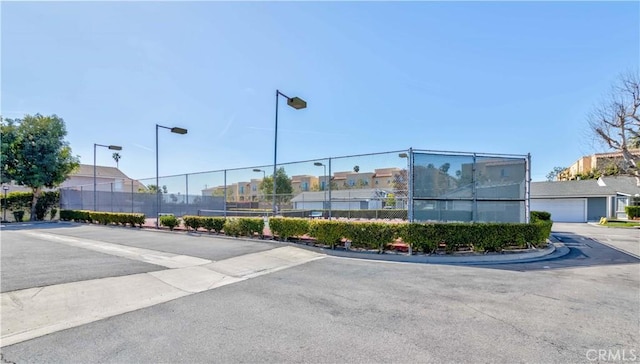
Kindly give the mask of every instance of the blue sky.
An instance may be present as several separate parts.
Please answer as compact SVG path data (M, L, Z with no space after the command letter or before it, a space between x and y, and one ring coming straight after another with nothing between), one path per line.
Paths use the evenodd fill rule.
M160 175L167 175L273 164L275 89L307 100L308 109L293 111L280 99L278 162L283 162L414 148L475 152L532 154L532 179L541 181L554 166L568 166L582 155L607 149L592 142L585 121L590 110L601 101L620 73L638 70L640 57L640 2L97 2L2 2L1 7L1 114L12 119L28 113L55 114L65 119L70 145L83 163L93 164L93 143L122 145L120 168L132 178L155 177L155 124L188 128L187 136L160 130ZM97 149L98 165L116 165L107 149Z

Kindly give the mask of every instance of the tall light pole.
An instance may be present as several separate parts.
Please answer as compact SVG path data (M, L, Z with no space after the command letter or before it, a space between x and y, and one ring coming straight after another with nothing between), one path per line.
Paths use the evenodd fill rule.
M323 187L324 196L323 203L323 210L327 208L326 205L326 188L327 180L326 169L326 165L320 162L315 162L314 165L317 166L322 166L324 171L323 176L323 180L325 184Z
M278 90L276 90L276 99L275 122L274 151L273 176L273 199L272 208L273 216L277 215L276 214L276 186L277 152L278 118L278 101L280 96L286 97L288 105L297 110L306 108L307 104L306 101L298 97L291 98L287 96Z
M98 144L94 143L94 154L93 177L93 187L94 195L93 202L94 206L92 210L97 211L97 174L96 169L97 171L96 164L96 150L97 146L108 148L110 150L114 150L118 151L122 150L122 146L112 145L106 145Z
M4 198L3 203L4 207L3 218L3 222L5 222L7 221L6 217L7 207L7 193L9 189L9 186L5 185L3 185Z
M162 126L157 124L155 129L156 133L156 197L157 201L156 208L156 221L155 225L157 230L159 227L160 201L159 171L159 163L158 142L158 132L159 128L169 129L173 133L180 134L182 135L187 134L187 129L182 128L178 127L170 127Z

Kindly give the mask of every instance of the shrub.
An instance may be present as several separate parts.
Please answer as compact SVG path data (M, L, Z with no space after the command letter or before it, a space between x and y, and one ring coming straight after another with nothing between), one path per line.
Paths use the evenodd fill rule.
M55 191L48 191L41 194L36 203L35 210L36 215L36 219L40 221L44 219L46 215L48 210L54 206L59 204L59 192ZM30 194L32 197L33 195L31 192Z
M198 216L193 216L187 215L182 217L182 219L187 230L192 229L197 232L198 228L202 227L204 222L202 217Z
M160 225L168 227L171 231L173 231L175 227L180 225L180 220L174 216L172 215L162 215L164 216L160 216Z
M225 235L237 237L241 235L241 231L239 219L237 218L227 218L224 224L224 231Z
M222 217L204 217L203 223L203 227L209 232L213 229L216 233L220 233L223 229L225 224L226 218Z
M14 218L16 222L22 222L24 217L25 212L22 210L16 210L18 211L13 211Z
M316 238L318 242L329 245L333 249L336 243L347 235L347 223L339 221L317 220L313 220L309 222L309 235Z
M271 231L273 236L278 235L281 240L287 241L291 237L299 237L305 235L309 230L309 220L300 218L289 218L273 217L269 219L269 227Z
M531 211L530 214L531 222L540 221L550 221L551 219L551 215L549 212L543 211Z
M241 217L243 218L238 218L238 222L241 235L246 236L254 236L257 232L262 238L264 227L264 218L255 218Z
M438 244L435 237L434 224L427 224L411 223L409 224L404 224L399 226L399 235L405 243L409 244L412 249L421 250L423 252L428 254L434 252Z
M53 220L55 217L57 213L58 209L56 207L52 207L50 211L49 212L50 220Z
M379 253L383 252L387 244L391 243L396 237L396 230L389 224L373 222L355 222L347 224L346 237L351 240L354 247L360 247L368 249L378 249Z
M634 219L640 217L640 206L626 206L625 209L626 214L629 219Z

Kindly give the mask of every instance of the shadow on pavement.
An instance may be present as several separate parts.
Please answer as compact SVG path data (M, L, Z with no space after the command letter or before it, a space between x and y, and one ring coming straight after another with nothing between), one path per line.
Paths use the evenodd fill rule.
M73 223L68 222L50 221L37 221L35 222L6 223L0 224L0 230L7 231L30 230L42 230L57 229L72 228L78 226Z
M519 271L526 271L569 268L598 266L640 263L640 259L635 256L601 243L591 238L567 232L552 232L552 238L557 241L562 243L570 250L568 254L558 258L533 262L496 264L476 265L477 267L506 270Z

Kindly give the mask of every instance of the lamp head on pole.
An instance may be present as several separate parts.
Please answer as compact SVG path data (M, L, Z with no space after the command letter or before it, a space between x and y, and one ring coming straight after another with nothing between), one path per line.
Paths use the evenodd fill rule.
M306 101L298 97L294 97L292 98L288 98L287 100L287 104L295 109L303 109L307 107L307 105Z
M116 150L118 151L122 150L122 147L120 146L114 145L110 145L109 144L108 149L112 150Z
M182 135L187 134L188 130L183 128L177 127L173 127L170 129L172 133L180 134Z
M314 165L317 166L324 166L324 164L320 162L315 162Z
M408 154L406 153L400 153L398 156L401 158L408 158Z

